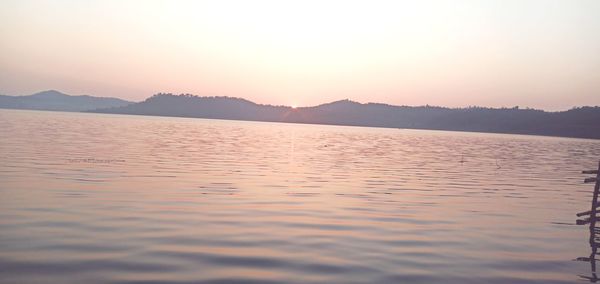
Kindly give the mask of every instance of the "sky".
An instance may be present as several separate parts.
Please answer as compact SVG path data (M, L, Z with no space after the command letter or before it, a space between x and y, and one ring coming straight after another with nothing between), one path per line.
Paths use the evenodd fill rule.
M214 1L59 1L1 0L0 5L0 95L27 95L43 90L54 89L73 95L109 96L140 101L158 92L187 93L203 96L229 96L245 98L255 102L278 105L309 106L347 98L359 102L379 102L397 105L436 105L453 107L478 106L501 107L531 107L549 110L563 110L582 105L600 105L600 1L550 1L505 0L439 1L348 1L344 0L298 1L273 0L239 1L226 0Z

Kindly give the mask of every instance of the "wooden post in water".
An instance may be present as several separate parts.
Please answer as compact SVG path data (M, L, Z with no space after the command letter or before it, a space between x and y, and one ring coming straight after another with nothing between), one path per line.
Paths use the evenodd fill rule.
M595 223L596 219L596 215L598 206L598 197L600 190L600 163L599 161L598 170L582 171L582 174L596 174L596 177L585 178L583 183L588 183L595 182L594 192L593 193L591 210L575 214L578 218L583 216L590 215L590 217L582 220L577 220L577 225L583 225L589 223Z
M583 257L576 259L582 261L589 261L591 265L592 276L586 276L580 275L580 277L588 280L593 283L598 282L599 278L597 277L596 270L596 256L598 253L598 247L600 247L600 243L596 243L596 232L597 210L599 206L598 201L598 196L600 192L600 161L597 170L583 171L582 174L595 174L596 177L585 178L583 183L590 183L595 182L595 185L592 199L591 210L575 214L579 217L590 215L585 219L578 219L576 222L577 225L584 225L589 223L589 228L590 234L589 241L592 251L589 258Z

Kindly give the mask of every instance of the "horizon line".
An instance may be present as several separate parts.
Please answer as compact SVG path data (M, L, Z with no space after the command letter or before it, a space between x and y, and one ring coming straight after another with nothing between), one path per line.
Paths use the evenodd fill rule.
M316 107L337 102L347 101L363 105L374 104L386 105L396 107L412 107L416 108L421 107L442 108L451 109L467 109L471 108L494 109L508 109L531 110L550 112L563 112L574 109L588 107L600 107L600 105L589 105L573 106L559 110L547 110L547 109L516 105L510 106L502 106L496 107L476 105L461 106L455 107L436 105L427 103L423 105L400 105L383 102L371 102L373 101L364 102L356 101L349 98L340 99L314 105L306 106L294 106L281 104L281 105L266 103L259 103L246 98L226 95L198 95L190 93L185 93L157 92L149 96L142 100L136 101L126 99L116 96L99 96L87 94L74 95L55 89L46 89L26 95L8 95L0 93L0 96L23 97L30 96L46 92L57 92L71 97L86 96L100 98L112 98L134 103L141 103L157 95L165 95L182 96L189 95L198 98L228 98L245 100L258 105L281 107L286 107L294 109Z

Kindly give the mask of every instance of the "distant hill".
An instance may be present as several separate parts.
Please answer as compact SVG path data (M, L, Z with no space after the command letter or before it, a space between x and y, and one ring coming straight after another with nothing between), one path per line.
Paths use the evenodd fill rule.
M532 109L506 108L497 109L476 107L466 108L451 108L424 106L420 107L397 106L375 103L362 104L348 100L343 100L317 106L297 108L257 104L244 99L225 97L202 97L187 95L157 94L142 102L123 106L95 110L91 112L104 113L169 116L261 121L343 125L400 128L444 130L543 135L600 139L600 107L584 107L558 112L548 112Z
M84 111L102 108L119 107L131 104L132 102L127 101L116 98L100 97L94 97L85 95L81 96L72 96L53 90L49 90L26 96L10 96L0 95L0 108L19 109L41 110L64 111Z

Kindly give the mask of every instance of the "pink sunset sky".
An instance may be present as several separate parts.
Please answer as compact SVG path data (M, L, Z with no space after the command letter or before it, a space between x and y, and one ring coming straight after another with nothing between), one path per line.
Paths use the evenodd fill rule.
M0 93L7 95L26 95L51 88L75 95L111 96L138 101L159 92L185 93L241 97L260 103L309 106L346 98L361 102L381 102L398 105L438 105L456 107L475 105L496 107L515 106L560 110L583 105L600 105L600 1L512 1L508 0L488 1L178 1L49 1L5 0L0 3Z

